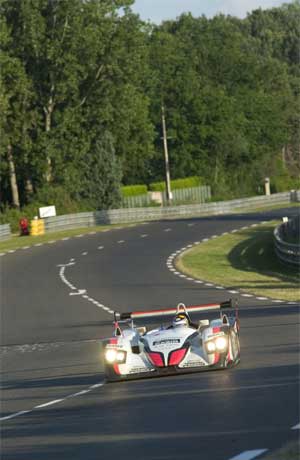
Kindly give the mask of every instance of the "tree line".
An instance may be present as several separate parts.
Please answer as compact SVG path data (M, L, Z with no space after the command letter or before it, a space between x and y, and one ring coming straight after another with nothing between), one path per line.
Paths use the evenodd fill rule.
M66 202L79 203L82 208L106 209L118 206L120 199L120 185L145 184L164 179L164 161L162 140L161 113L164 106L167 124L171 177L200 176L213 187L214 194L226 197L259 193L265 176L270 176L277 190L288 188L299 176L300 135L299 130L300 85L299 44L300 1L267 10L256 9L244 19L219 14L211 19L184 14L175 20L156 25L144 22L130 9L135 0L0 0L0 100L1 210L11 207L19 208L34 202L51 202L59 197Z

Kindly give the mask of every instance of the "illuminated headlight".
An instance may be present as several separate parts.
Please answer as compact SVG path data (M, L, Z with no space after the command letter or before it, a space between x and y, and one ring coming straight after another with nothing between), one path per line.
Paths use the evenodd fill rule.
M227 339L224 337L218 337L215 341L216 349L219 351L224 351L227 347Z
M209 341L206 343L207 351L210 353L214 352L216 349L216 345L214 341Z
M105 352L105 358L107 362L112 363L116 361L117 353L118 352L114 349L107 349Z
M105 352L105 358L108 363L124 363L126 360L126 352L124 351L113 349L107 349Z
M116 354L116 361L120 363L121 362L125 362L126 354L126 353L122 351L118 351Z

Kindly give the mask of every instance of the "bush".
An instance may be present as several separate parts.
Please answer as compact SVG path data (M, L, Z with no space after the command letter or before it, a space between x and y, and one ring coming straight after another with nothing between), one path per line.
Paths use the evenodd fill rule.
M172 190L179 189L197 187L202 186L200 185L205 185L203 178L202 178L198 176L187 177L189 178L171 180L171 188ZM164 191L166 190L166 186L165 182L158 182L154 183L151 183L149 187L150 191Z
M72 200L69 194L61 186L46 186L38 191L33 201L19 210L12 208L4 208L0 215L0 224L10 224L12 233L17 233L19 230L19 220L24 217L31 221L34 217L38 215L39 208L44 206L55 205L56 209L57 215L76 213L86 211L93 211L94 209L88 201L78 201Z
M279 176L271 177L270 180L270 184L271 192L273 193L277 193L289 191L294 189L295 190L299 189L299 179L296 179L291 177L287 175L281 175Z
M145 185L134 185L130 186L125 186L121 187L121 192L123 197L128 197L142 195L147 194L147 186Z

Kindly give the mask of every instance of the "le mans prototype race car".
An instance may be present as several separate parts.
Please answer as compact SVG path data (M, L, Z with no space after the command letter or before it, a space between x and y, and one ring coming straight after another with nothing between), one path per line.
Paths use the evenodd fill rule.
M127 313L115 314L113 338L102 340L102 356L106 381L115 381L189 372L212 369L222 369L236 365L240 360L239 329L239 323L237 306L233 309L232 300L218 304L210 304L194 306L185 306L182 302L175 308L147 311L138 311ZM139 319L167 316L174 315L172 323L147 331L146 327L136 327L132 321ZM215 310L221 311L219 317L211 320L203 319L196 324L191 321L190 313L197 312L207 312Z

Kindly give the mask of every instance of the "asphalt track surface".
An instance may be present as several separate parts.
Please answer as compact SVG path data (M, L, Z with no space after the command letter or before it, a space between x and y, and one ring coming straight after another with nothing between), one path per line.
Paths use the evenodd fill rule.
M233 369L103 385L103 375L99 359L99 339L111 335L112 310L123 311L173 306L182 301L189 305L227 300L230 296L228 292L196 283L174 275L166 265L168 256L184 246L210 236L296 212L295 208L271 212L156 222L84 236L15 252L1 257L1 398L1 460L95 459L128 458L164 460L188 459L219 460L263 458L263 449L273 450L299 436L299 414L299 305L239 297L241 326L241 364Z

